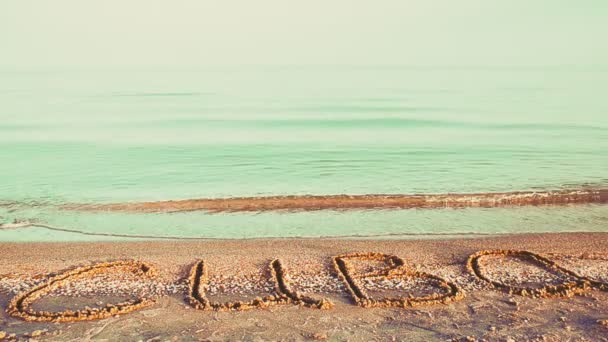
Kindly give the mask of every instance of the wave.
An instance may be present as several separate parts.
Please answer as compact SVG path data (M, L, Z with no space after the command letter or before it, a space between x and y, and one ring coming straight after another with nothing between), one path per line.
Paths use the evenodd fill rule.
M197 126L229 128L242 128L299 129L316 129L329 130L352 129L410 129L431 128L454 129L476 129L506 131L587 131L608 132L608 126L573 124L523 123L501 123L423 119L411 118L364 118L292 118L288 119L276 118L254 118L224 119L204 117L162 118L149 118L126 121L112 119L98 121L97 125L112 127L130 127L134 126L138 128L155 127L170 127ZM0 130L9 132L18 130L22 131L34 129L42 129L64 127L65 122L34 122L8 123L0 123ZM159 95L119 95L123 96L197 96L185 94L181 95L175 94ZM76 126L89 127L85 123L72 122L71 124Z
M291 196L243 197L221 198L209 198L144 202L134 202L103 204L65 204L60 207L65 210L88 211L156 212L182 212L199 210L213 212L241 212L288 211L344 210L385 209L447 208L486 207L558 205L600 203L608 203L608 188L592 189L583 189L505 192L493 193L449 194L423 194L401 195L379 194L353 195L313 195Z
M136 92L134 93L115 93L110 96L115 97L187 97L207 95L211 95L214 93L198 92Z
M463 128L476 129L523 131L529 130L578 131L606 131L608 127L590 125L570 124L519 123L495 123L423 119L407 118L384 118L330 119L319 118L305 119L298 118L286 119L266 119L262 118L252 119L235 119L227 120L201 117L203 118L184 118L158 119L146 121L139 121L135 123L140 127L198 125L228 127L236 127L285 128L312 128L325 130L330 129L345 129L360 128L367 129L374 128L397 129L438 128L459 129Z

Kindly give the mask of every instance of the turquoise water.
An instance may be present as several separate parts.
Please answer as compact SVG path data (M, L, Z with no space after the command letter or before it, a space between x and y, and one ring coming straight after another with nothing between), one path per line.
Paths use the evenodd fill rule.
M53 205L67 203L99 203L216 197L311 194L424 193L510 191L608 185L608 102L604 93L608 86L608 69L574 68L326 67L237 67L193 70L68 70L0 71L0 204L0 222L28 219L84 231L195 237L262 237L327 236L447 233L501 233L535 231L606 231L607 207L598 205L557 208L535 208L237 214L182 213L161 214L74 213L52 209ZM0 240L81 239L74 234L43 231L43 227L0 232Z

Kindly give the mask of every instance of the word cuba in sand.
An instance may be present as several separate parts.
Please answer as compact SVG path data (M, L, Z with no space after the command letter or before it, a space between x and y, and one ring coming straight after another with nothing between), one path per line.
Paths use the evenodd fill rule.
M332 257L334 270L343 283L350 297L355 304L364 308L377 307L411 307L435 304L445 304L465 298L464 292L455 284L435 275L414 270L408 267L403 259L397 256L379 253L351 253ZM466 268L471 274L496 288L512 294L541 298L569 297L594 288L608 292L608 283L597 281L560 266L550 259L528 251L500 250L483 250L468 257ZM59 312L37 311L32 308L32 304L56 289L67 286L71 281L89 279L108 272L122 272L134 274L142 280L156 278L156 272L152 266L144 262L130 260L99 263L91 266L78 267L48 278L42 283L16 295L9 303L7 311L10 315L29 321L69 322L101 319L117 315L129 313L154 304L154 299L143 297L115 304L108 304L104 307L90 308L75 311L67 310ZM207 265L204 260L197 261L189 271L187 302L196 309L221 311L263 308L275 305L297 305L317 309L330 309L335 305L329 300L324 298L318 299L307 296L293 290L288 280L288 271L280 259L274 259L268 265L274 284L274 294L256 298L250 301L214 302L208 299L205 292L208 281ZM487 257L510 257L520 259L552 272L560 273L570 279L558 284L548 284L542 287L518 287L493 279L486 270L481 260ZM364 280L404 279L413 278L431 283L436 291L428 295L418 297L410 296L375 298L369 295L363 286ZM371 261L383 266L374 271L362 272L352 265L357 261Z

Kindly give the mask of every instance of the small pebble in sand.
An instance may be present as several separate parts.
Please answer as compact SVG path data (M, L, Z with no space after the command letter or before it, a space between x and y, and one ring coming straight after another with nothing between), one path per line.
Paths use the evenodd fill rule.
M43 330L35 330L28 335L31 337L37 337L41 336L47 332L47 330L45 329Z
M327 334L323 333L314 333L310 335L310 338L314 340L327 340L328 338Z

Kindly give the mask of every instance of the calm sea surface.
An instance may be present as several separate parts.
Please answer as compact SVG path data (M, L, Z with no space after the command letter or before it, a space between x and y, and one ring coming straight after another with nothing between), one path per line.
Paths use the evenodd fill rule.
M608 205L531 208L408 210L387 210L338 212L209 214L202 212L164 214L90 213L60 211L53 206L68 203L99 203L218 197L313 194L332 194L484 192L608 186L608 68L514 68L242 67L192 70L114 70L96 71L78 70L0 71L0 223L29 218L49 225L88 232L193 237L265 237L488 233L504 233L538 231L608 231ZM0 241L97 239L104 238L33 228L0 231Z

